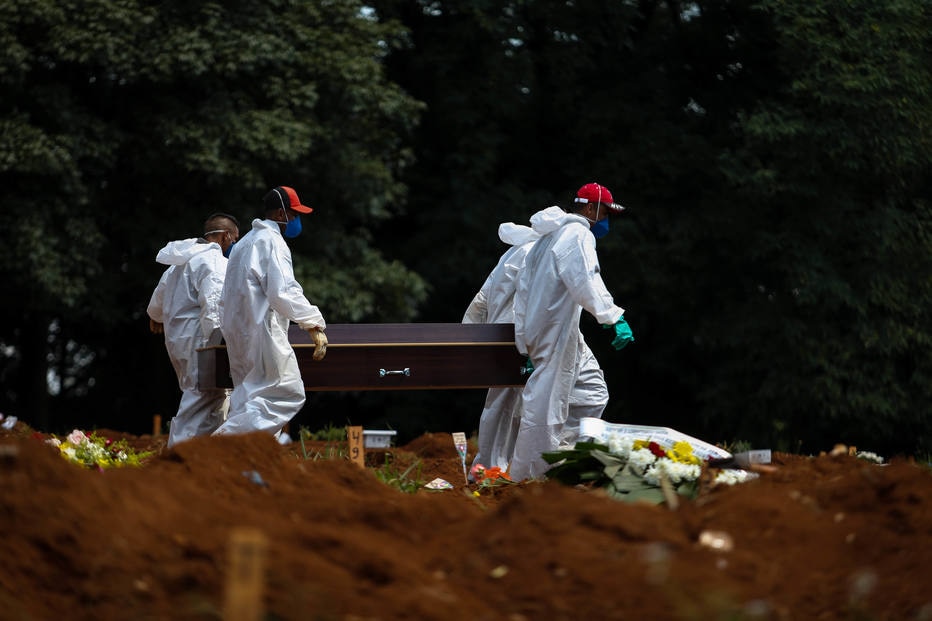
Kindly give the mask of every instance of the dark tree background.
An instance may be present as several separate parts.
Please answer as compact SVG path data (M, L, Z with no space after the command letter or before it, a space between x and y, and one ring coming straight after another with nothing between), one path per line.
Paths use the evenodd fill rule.
M161 342L147 334L144 309L160 271L153 255L165 241L195 235L205 214L222 209L249 223L267 186L289 183L315 208L308 231L293 245L298 276L330 322L456 321L504 248L495 235L500 221L522 222L551 203L568 206L577 186L595 180L609 186L628 210L599 245L603 276L635 331L636 343L619 353L609 348L607 335L584 313L582 327L610 382L608 420L671 426L709 440L815 453L841 441L880 452L928 455L932 449L930 354L932 121L932 9L925 0L725 1L688 3L639 1L426 1L224 3L0 1L5 56L0 64L0 235L0 269L7 294L0 324L0 409L48 430L95 425L146 431L154 413L173 413L179 394ZM428 430L475 430L483 391L311 394L295 425L387 424L407 437Z

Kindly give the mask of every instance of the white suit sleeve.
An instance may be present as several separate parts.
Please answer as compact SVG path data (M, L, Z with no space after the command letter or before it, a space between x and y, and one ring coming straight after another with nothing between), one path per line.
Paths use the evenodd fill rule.
M326 323L319 309L310 303L303 293L303 289L294 276L290 252L282 240L282 245L274 244L268 266L267 283L267 296L272 309L299 325L304 330L315 328L326 329Z
M566 286L572 299L593 316L599 323L609 325L616 323L624 313L624 309L614 304L612 296L607 289L601 277L598 259L595 250L594 238L586 232L586 236L570 236L568 244L554 248L559 276Z
M488 291L491 285L491 274L486 280L482 287L476 294L467 309L461 323L487 323L488 315Z
M194 286L198 293L198 302L200 309L199 320L202 336L206 339L210 337L214 329L220 328L220 302L224 279L224 272L209 261L202 261L194 273Z
M151 297L147 309L147 313L152 320L160 323L164 323L163 306L168 270L164 271Z

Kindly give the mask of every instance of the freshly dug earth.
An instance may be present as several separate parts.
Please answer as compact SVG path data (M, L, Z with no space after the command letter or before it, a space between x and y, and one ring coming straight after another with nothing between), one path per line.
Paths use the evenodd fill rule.
M849 457L775 455L776 470L737 487L713 487L676 508L619 502L591 489L567 487L552 481L486 489L467 486L450 434L426 434L405 446L367 455L366 469L340 458L320 458L326 447L307 458L299 445L281 446L265 434L199 438L167 450L163 438L100 431L156 453L143 467L93 471L68 462L38 434L22 425L0 434L0 620L232 619L230 542L243 532L257 533L268 543L261 571L261 618L293 620L522 620L643 619L932 620L932 591L927 571L932 561L932 474L927 466L901 460L882 467ZM404 493L378 479L377 473L402 475L413 462L421 464L399 480L444 478L456 487L448 491Z

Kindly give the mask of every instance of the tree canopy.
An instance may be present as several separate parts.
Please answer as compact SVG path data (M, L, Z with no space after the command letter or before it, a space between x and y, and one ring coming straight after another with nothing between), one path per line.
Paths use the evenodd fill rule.
M411 205L424 206L388 223L422 231L422 243L405 241L407 260L438 289L425 306L425 315L453 320L504 249L494 237L498 221L522 221L554 201L568 207L572 191L586 181L600 180L629 208L611 235L599 242L603 276L633 327L637 342L620 354L610 351L595 324L583 316L583 330L607 373L611 396L607 419L673 426L707 437L812 452L838 441L874 445L880 450L929 451L928 393L929 223L930 135L930 7L924 2L782 2L429 2L377 2L378 10L410 27L413 44L387 58L393 80L429 104L417 138L418 163L407 172ZM458 233L453 252L425 252L446 230ZM466 265L461 259L469 244L489 257Z
M628 209L598 245L603 276L635 332L636 344L615 353L597 324L584 314L581 328L609 378L609 420L672 426L706 439L812 452L841 441L885 452L930 453L930 361L932 10L925 0L720 0L694 3L624 0L454 0L242 3L164 2L0 2L6 54L0 64L1 271L12 303L3 309L3 410L58 412L47 424L65 424L69 408L124 417L172 411L178 395L164 352L145 332L144 308L160 270L154 252L168 239L195 236L208 212L230 211L247 227L266 188L284 182L315 208L311 228L293 244L297 275L329 322L457 321L503 250L495 231L502 221L522 222L551 203L568 206L574 189L589 181L603 182ZM309 397L312 420L376 419L399 429L474 430L484 395L411 394Z
M10 349L4 365L4 406L39 418L40 423L66 425L65 403L94 410L99 424L130 417L143 404L172 411L171 376L161 344L146 336L144 310L162 268L153 259L166 240L198 236L209 213L223 211L238 217L244 235L259 210L263 193L277 184L292 185L315 210L312 231L293 246L309 293L332 321L386 318L409 320L426 290L424 279L371 247L369 229L394 212L407 191L397 176L412 159L407 137L422 106L385 78L381 59L401 33L397 26L373 20L359 3L246 3L114 1L66 2L0 2L4 20L0 30L7 52L0 66L3 93L0 101L2 198L0 268L11 304L5 306L1 340ZM46 419L45 366L59 383L59 421ZM383 285L405 291L405 295L383 295ZM346 296L346 282L353 282L354 296Z

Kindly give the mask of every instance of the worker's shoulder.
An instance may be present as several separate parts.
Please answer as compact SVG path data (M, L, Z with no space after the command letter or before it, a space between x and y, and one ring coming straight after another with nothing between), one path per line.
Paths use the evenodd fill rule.
M188 260L187 265L190 269L200 269L204 267L216 270L225 270L226 264L226 260L219 245L215 243L212 243L202 251L195 254Z
M577 243L593 241L594 239L589 226L585 221L575 220L569 220L553 233L555 244Z
M247 241L254 245L265 245L272 244L276 245L281 244L286 245L282 234L278 231L266 226L254 228L250 233L237 243Z

